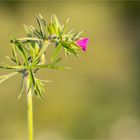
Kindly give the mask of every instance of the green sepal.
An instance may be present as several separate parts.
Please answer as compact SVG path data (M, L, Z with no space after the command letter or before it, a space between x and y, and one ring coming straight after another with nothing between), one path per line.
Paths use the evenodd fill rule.
M84 30L81 31L77 33L73 34L73 40L75 40L79 39L81 34L84 33Z
M61 42L64 48L71 54L71 53L75 55L75 56L79 56L78 55L75 51L71 46L71 43L66 43L68 42L65 41Z

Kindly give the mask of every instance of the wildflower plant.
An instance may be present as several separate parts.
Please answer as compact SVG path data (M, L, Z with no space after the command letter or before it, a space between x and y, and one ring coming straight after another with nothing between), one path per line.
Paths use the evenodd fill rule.
M18 98L19 100L26 89L27 100L28 120L28 124L29 140L33 140L33 111L32 96L36 96L40 98L43 103L43 98L42 94L45 92L44 87L44 82L48 82L50 81L40 79L36 77L36 73L41 69L56 69L61 70L68 69L70 68L58 65L62 58L60 56L60 52L63 48L66 56L71 54L75 56L78 56L77 51L80 50L86 51L87 46L88 42L88 38L81 38L80 35L84 32L82 31L77 33L73 33L73 31L67 32L66 31L66 27L69 20L69 19L62 25L60 25L59 21L55 15L52 16L49 23L39 14L36 18L38 25L38 29L31 25L24 25L25 30L27 35L23 38L17 38L12 36L10 41L11 45L12 53L12 57L7 57L10 61L14 62L14 65L9 65L1 63L0 65L0 69L6 69L13 70L13 72L0 76L0 84L9 78L10 78L18 74L22 75L21 76L21 87ZM53 44L55 48L50 58L46 60L47 51L48 47L52 47L51 43L52 44Z

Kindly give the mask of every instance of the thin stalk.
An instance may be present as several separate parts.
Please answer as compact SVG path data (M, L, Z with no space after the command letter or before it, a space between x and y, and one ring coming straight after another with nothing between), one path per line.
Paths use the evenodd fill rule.
M33 110L32 95L32 90L30 89L29 91L29 78L27 75L26 80L26 86L27 90L26 88L27 92L27 110L28 124L28 130L29 140L33 140Z

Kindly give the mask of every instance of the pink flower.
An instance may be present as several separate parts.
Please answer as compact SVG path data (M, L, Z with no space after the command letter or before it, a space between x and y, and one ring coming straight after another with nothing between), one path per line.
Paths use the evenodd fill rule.
M80 39L76 41L77 45L81 47L83 51L86 51L88 42L89 42L89 39L87 38L83 38L81 39Z

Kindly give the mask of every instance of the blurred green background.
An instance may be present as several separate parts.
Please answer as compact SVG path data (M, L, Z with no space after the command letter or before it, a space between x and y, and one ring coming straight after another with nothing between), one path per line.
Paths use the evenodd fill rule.
M35 140L52 140L56 139L63 140L77 139L114 140L131 140L140 139L140 72L140 2L91 1L65 1L28 1L6 1L0 2L0 61L4 62L8 62L5 58L6 55L11 55L10 44L9 42L10 38L9 34L13 34L18 37L23 37L25 34L22 23L37 25L35 21L35 16L40 12L46 19L50 19L51 14L56 14L62 24L69 16L70 18L69 29L74 28L77 32L84 28L85 32L83 36L91 39L86 53L80 53L80 58L75 58L71 56L63 61L64 65L72 67L74 69L68 71L44 70L40 71L40 76L44 79L55 81L45 85L46 93L44 96L46 101L45 103L40 103L42 102L34 97L34 130ZM27 139L26 97L25 93L22 99L18 101L17 98L19 91L21 76L17 76L0 85L0 140L22 140ZM0 70L0 75L7 73L8 71Z

